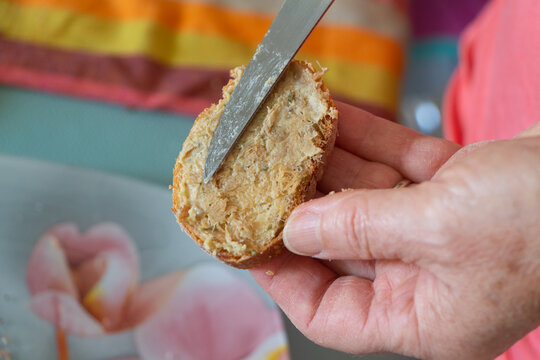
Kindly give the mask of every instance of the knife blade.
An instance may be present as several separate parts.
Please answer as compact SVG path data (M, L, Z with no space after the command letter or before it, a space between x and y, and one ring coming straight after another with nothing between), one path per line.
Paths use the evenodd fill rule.
M290 62L318 22L323 16L334 0L286 0L257 49L241 78L224 110L213 136L205 163L203 176L205 185L209 182L221 166L227 156L283 73Z

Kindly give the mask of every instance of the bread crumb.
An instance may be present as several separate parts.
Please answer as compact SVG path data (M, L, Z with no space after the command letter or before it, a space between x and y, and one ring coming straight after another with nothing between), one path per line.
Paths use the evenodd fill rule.
M342 187L341 192L346 192L354 190L355 189L349 188L343 188Z
M336 194L335 193L335 191L331 191L327 194L330 195Z
M328 68L322 66L318 60L316 60L317 65L319 66L320 70L320 71L316 74L322 77L324 75L325 75L328 70Z
M275 274L273 271L269 270L267 270L266 273L266 275L270 276L274 276Z

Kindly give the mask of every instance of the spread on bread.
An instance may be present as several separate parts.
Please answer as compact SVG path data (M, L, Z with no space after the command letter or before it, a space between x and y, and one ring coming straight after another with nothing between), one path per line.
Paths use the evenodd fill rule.
M281 235L285 222L294 208L314 194L316 182L322 173L323 161L333 146L337 127L337 110L326 87L321 81L322 72L317 72L309 63L293 61L283 75L210 183L203 184L203 170L212 136L218 124L220 116L243 72L243 66L232 70L230 82L223 88L223 99L200 114L183 145L175 166L173 186L173 210L184 229L204 250L231 265L243 268L254 266L275 254L282 248Z

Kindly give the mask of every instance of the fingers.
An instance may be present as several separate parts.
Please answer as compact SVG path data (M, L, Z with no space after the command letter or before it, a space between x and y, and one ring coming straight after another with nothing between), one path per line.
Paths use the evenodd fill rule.
M326 194L322 192L317 190L314 196L312 197L315 199L320 198L325 196Z
M376 266L375 260L366 261L358 260L335 260L331 261L324 261L324 264L331 269L337 274L341 276L346 276L350 275L359 277L364 278L370 280L374 280L376 275L375 264Z
M296 255L285 250L284 253L264 264L250 270L251 274L264 290L266 290L285 312L294 324L307 324L311 319L318 306L318 302L324 294L330 283L337 278L336 274L317 260Z
M391 188L402 179L402 175L397 171L385 164L367 161L336 146L333 151L322 179L318 184L318 189L325 193L332 191L340 191L343 189L353 189L366 188L370 189L385 188Z
M373 339L365 338L360 343L361 331L350 332L352 328L358 329L365 322L373 294L371 281L364 279L352 277L337 278L337 275L317 260L298 256L290 253L286 253L257 268L250 270L251 274L263 289L268 292L297 328L309 338L319 344L346 351L358 351L358 344L362 344L361 352L370 352L380 350L374 347Z
M405 177L415 182L420 182L430 179L440 166L446 162L461 146L442 139L423 135L405 127L375 116L350 105L337 103L340 114L338 136L336 142L337 146L353 154L368 160L385 164L397 170Z
M416 274L408 270L399 269L399 273L387 275L383 273L381 280L372 281L354 276L338 276L319 261L311 258L301 257L287 252L256 268L249 270L259 284L276 302L298 329L311 340L322 345L343 351L361 354L386 351L407 351L411 349L415 343L414 319L413 302L415 278ZM401 267L408 269L407 264Z
M302 204L290 216L284 230L284 242L287 248L297 254L316 257L322 259L345 260L401 259L407 262L414 262L428 250L430 242L441 243L444 235L436 228L430 232L431 227L440 226L439 222L442 217L438 217L431 201L436 195L431 184L422 184L412 188L377 190L356 190L332 195Z
M437 179L442 172L447 168L457 161L463 158L472 152L477 150L480 148L495 142L499 140L487 140L470 144L462 148L452 155L437 171L433 176L431 180Z

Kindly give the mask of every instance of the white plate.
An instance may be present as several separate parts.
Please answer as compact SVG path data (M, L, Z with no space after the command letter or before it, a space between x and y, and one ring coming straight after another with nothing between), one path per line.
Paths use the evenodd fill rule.
M191 239L180 230L171 211L171 195L169 191L160 187L97 172L21 158L0 156L0 350L3 342L7 342L13 359L27 360L34 359L47 360L57 359L54 330L50 324L36 317L27 307L27 302L30 298L25 281L27 259L39 236L52 225L65 221L76 222L82 230L102 221L113 221L124 227L134 240L139 251L142 281L204 261L217 262L198 248ZM133 344L131 334L119 334L88 342L75 339L76 353L72 353L72 359L79 360L109 359L132 354ZM350 359L351 356L318 347L304 337L287 321L287 328L292 359ZM228 268L252 285L270 305L274 303L256 284L247 272ZM391 355L383 359L398 359Z

